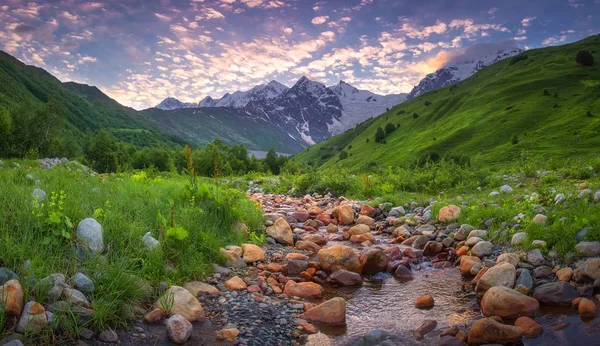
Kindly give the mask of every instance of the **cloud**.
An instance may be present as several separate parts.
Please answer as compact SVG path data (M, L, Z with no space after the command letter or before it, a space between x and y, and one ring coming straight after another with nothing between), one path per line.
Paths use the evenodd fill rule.
M446 32L448 27L444 22L438 20L434 26L428 26L420 28L416 28L410 24L405 22L400 30L405 33L409 37L415 39L424 39L428 38L431 34L442 34Z
M34 26L22 24L21 24L19 25L18 25L14 28L14 32L18 34L26 34L34 32L38 30L39 28Z
M316 25L320 25L326 22L329 18L329 16L317 16L319 17L314 17L311 21L312 24Z
M517 36L513 38L514 40L519 41L526 40L527 38L527 36Z
M518 48L518 43L514 40L507 40L496 43L478 43L470 46L464 49L457 50L448 52L448 59L446 65L453 64L477 58L487 53L494 52L502 50L509 50L513 49Z
M249 7L252 8L258 7L259 8L278 8L283 7L286 5L283 1L279 0L239 0L243 3Z
M528 27L532 24L530 23L538 17L536 16L532 16L534 17L526 17L521 20L521 25L524 27Z
M499 10L499 8L497 7L494 7L490 8L487 12L490 17L490 19L495 19L495 15Z
M546 39L542 41L542 44L545 45L554 45L565 42L567 37L565 36L567 35L562 35L560 36L553 36Z
M581 3L577 0L568 0L569 7L570 6L576 8L577 8L585 5Z
M285 34L289 35L293 33L293 29L288 27L286 28L284 28L283 31Z
M222 13L212 8L203 8L200 12L200 14L195 17L196 20L213 19L224 19L225 17Z
M97 58L89 56L84 56L79 59L78 63L81 64L89 63L93 63L97 62Z
M170 17L159 13L154 13L154 14L158 19L166 21L170 21L171 19Z

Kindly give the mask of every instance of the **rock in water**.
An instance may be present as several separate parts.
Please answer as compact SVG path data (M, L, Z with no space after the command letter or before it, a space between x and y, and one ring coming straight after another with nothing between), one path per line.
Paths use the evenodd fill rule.
M537 323L529 317L524 316L517 318L514 324L515 326L520 328L523 332L523 336L528 339L534 339L538 337L543 332L543 328Z
M522 316L534 316L539 310L539 304L537 300L526 295L520 293L510 288L502 286L497 286L491 288L486 292L481 301L481 305L484 316L497 316L510 319Z
M362 273L365 275L370 275L375 274L379 272L385 271L389 261L383 250L379 249L370 249L363 254L360 258L361 266L362 264L363 269Z
M501 286L512 288L514 286L516 274L516 268L511 264L506 262L497 265L491 268L484 274L480 278L477 283L476 287L476 291L479 296L483 296L486 292L490 287Z
M337 218L341 224L345 225L349 225L353 223L354 221L354 211L351 206L346 204L347 205L338 206L333 209L332 212L333 217Z
M532 296L541 303L546 305L565 306L570 306L572 301L579 296L579 295L576 289L568 283L563 281L560 281L543 284L536 287Z
M356 273L342 269L332 273L328 278L328 281L335 283L339 285L346 286L361 285L363 281L361 275Z
M484 318L474 322L468 334L468 343L476 345L487 344L505 344L516 343L521 339L523 332L521 328L503 324L491 318Z
M437 324L437 321L433 320L426 320L422 325L413 332L413 336L414 336L416 340L422 340L426 334L432 331L436 328Z
M103 231L102 227L95 219L91 218L86 218L79 223L77 229L77 235L79 239L95 253L101 253L104 249Z
M434 300L432 296L430 295L425 295L417 298L416 302L415 307L419 309L426 309L430 308L434 306Z
M192 333L193 329L192 325L187 319L180 315L176 314L167 319L166 324L166 329L169 340L177 344L182 344L186 342L190 337Z
M323 291L323 287L317 283L311 282L303 282L297 283L292 280L288 280L284 288L284 293L289 297L293 297L295 296L303 298L321 298Z
M279 217L272 226L266 228L266 233L278 242L284 245L293 245L293 233L291 228L287 221L283 217Z
M354 272L358 274L362 274L362 266L359 257L353 249L347 246L336 245L318 251L317 257L322 269L327 272L333 272L342 269Z
M344 299L340 297L336 297L329 300L308 310L299 317L311 321L331 325L346 325L346 304Z
M16 331L19 333L25 333L26 331L32 333L38 332L46 326L48 321L44 307L40 304L33 301L29 301L25 306L22 313L17 325Z
M154 304L154 308L166 311L168 315L180 315L189 321L196 321L204 318L205 316L203 308L199 301L188 291L182 287L176 286L171 286L159 300Z

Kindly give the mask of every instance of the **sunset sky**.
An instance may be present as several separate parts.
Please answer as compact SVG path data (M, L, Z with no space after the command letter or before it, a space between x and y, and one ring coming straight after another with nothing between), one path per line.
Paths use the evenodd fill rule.
M48 1L0 0L0 48L29 64L44 68L63 81L71 80L97 86L121 103L139 109L151 107L170 95L187 102L197 102L207 95L217 98L226 92L247 89L274 79L290 87L302 74L329 86L344 80L357 87L384 94L407 92L424 76L463 54L466 47L481 43L532 48L571 42L600 32L600 0L504 0L500 1L360 0L311 1L305 0L120 0L103 1L61 0Z

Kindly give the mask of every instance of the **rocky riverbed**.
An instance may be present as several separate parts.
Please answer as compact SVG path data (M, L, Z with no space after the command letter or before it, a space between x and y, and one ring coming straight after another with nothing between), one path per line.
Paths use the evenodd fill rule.
M192 345L450 345L510 344L543 345L558 343L562 345L595 344L600 334L600 323L596 317L600 286L600 244L581 242L577 247L584 258L568 267L537 249L522 251L523 234L515 233L510 244L495 244L489 239L487 230L453 223L460 214L460 207L452 205L442 208L438 215L432 215L431 206L413 203L399 206L384 203L376 207L342 198L314 195L301 198L253 193L248 196L261 205L265 212L267 237L265 247L248 244L224 247L221 251L228 259L228 266L217 266L213 275L204 282L189 282L182 287L161 285L162 295L149 310L137 312L139 321L131 328L118 333L108 330L98 333L88 330L81 330L79 344L165 345L173 342ZM53 277L48 280L56 290L57 302L44 306L31 302L24 306L19 280L9 269L4 268L0 275L1 292L8 297L8 310L14 315L17 329L41 328L52 319L52 315L67 307L81 315L88 313L89 278L82 274L76 278Z

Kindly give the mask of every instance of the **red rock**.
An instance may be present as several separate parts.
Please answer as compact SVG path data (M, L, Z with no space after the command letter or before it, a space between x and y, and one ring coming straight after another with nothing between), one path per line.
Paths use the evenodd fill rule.
M579 303L578 308L578 312L581 317L589 318L593 318L596 317L597 313L597 306L592 300L582 297Z
M4 306L4 313L8 316L14 316L18 318L20 317L24 306L24 292L22 286L18 280L14 279L7 281L4 285L0 286L0 297L2 298L2 302Z
M517 343L521 338L523 334L522 328L503 324L491 318L484 318L474 322L468 334L468 343L476 345L485 344L494 344L492 343L504 344Z
M353 243L362 243L368 241L373 242L374 240L374 236L370 233L363 233L365 234L353 235L350 237L350 241Z
M313 334L318 333L319 330L313 325L309 323L299 323L299 326L303 328L307 334Z
M266 268L266 270L267 270L274 273L277 272L283 272L284 270L285 269L281 266L273 263L269 263Z
M362 284L362 278L360 274L342 269L332 273L328 278L328 281L344 286L349 286L358 285Z
M510 319L522 316L532 316L539 312L539 302L535 299L510 288L502 286L496 286L487 290L482 299L481 302L482 311L484 316L497 316Z
M438 216L438 221L447 223L456 220L459 216L461 211L460 207L459 207L455 205L449 205L440 209Z
M456 255L457 257L461 257L467 255L470 249L468 246L464 245L463 245L456 251Z
M353 249L347 246L337 245L319 250L317 257L320 265L323 270L330 273L340 269L345 269L360 274L362 273L362 266L359 257Z
M342 206L338 206L333 209L332 214L334 217L338 219L341 224L348 225L352 224L354 221L354 211L351 205L343 205Z
M327 244L327 240L322 236L317 234L310 234L305 236L301 239L304 241L309 241L314 243L318 245L323 245Z
M366 204L364 204L360 206L360 214L368 216L372 218L375 217L376 211L376 209Z
M320 214L318 215L317 215L316 219L322 222L326 226L331 225L333 221L329 215L324 214Z
M317 283L311 282L305 282L297 283L292 280L288 280L284 288L284 292L287 296L292 297L296 296L303 298L318 298L322 297L323 287Z
M379 272L385 271L386 268L389 262L388 258L382 249L370 249L363 254L360 258L360 261L363 268L363 275L370 275L375 274ZM394 248L398 249L397 247Z
M526 316L522 316L517 319L514 324L515 326L520 328L523 332L523 336L528 339L534 339L538 337L543 332L543 328L531 318Z
M328 325L346 325L346 304L344 298L336 297L316 306L302 314L300 317L307 320Z
M432 296L430 295L425 295L417 298L415 305L416 308L421 309L426 309L430 308L434 306L434 300Z
M288 253L285 258L288 260L304 260L304 261L308 260L308 256L305 255L300 253Z
M306 221L309 217L310 216L309 213L305 212L295 212L291 215L299 222L303 222Z
M481 261L478 257L474 256L462 256L460 262L460 273L463 275L471 275L470 273L470 269L477 263L481 263Z

